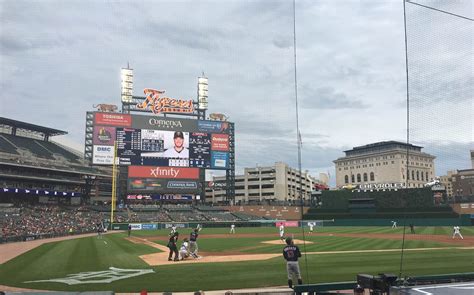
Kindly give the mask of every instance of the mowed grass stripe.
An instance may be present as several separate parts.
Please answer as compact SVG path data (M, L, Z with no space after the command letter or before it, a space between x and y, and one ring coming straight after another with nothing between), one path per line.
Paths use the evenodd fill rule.
M279 257L266 261L205 264L178 264L154 268L156 273L140 277L119 281L109 284L67 286L60 284L37 283L33 284L19 284L24 287L37 288L44 288L53 287L60 290L73 290L77 291L96 290L110 290L124 292L136 292L143 289L150 291L174 291L213 290L237 288L266 287L286 284L286 278L285 261ZM304 260L300 264L305 282L310 283L332 282L354 280L358 273L376 274L381 272L398 274L400 253L345 253L321 255L308 255L308 277ZM449 272L465 272L470 270L472 266L466 259L467 251L457 250L441 250L437 251L410 253L405 253L404 274L413 275L439 274ZM191 275L197 273L201 274L199 276ZM447 265L451 266L442 268Z

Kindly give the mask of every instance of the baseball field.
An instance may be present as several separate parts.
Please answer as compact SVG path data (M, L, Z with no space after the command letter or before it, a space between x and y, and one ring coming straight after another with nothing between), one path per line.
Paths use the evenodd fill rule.
M162 291L173 291L218 290L278 286L286 286L286 265L281 254L284 244L278 237L278 228L236 228L236 234L229 234L229 228L202 229L198 241L200 259L192 259L176 262L167 261L167 230L133 231L130 238L123 232L108 234L100 238L96 236L70 239L62 241L45 243L0 265L0 285L42 290L87 291L111 290L117 292ZM323 227L310 234L305 230L304 242L301 228L287 228L284 235L293 237L303 253L300 263L304 283L353 281L358 273L376 274L381 273L399 274L403 228L394 229L388 227ZM404 245L403 276L410 276L471 272L474 268L474 227L465 227L461 229L464 239L452 238L452 227L416 227L416 234L410 234L410 228L406 229ZM178 229L180 244L183 238L188 236L192 229ZM0 245L1 253L6 245Z

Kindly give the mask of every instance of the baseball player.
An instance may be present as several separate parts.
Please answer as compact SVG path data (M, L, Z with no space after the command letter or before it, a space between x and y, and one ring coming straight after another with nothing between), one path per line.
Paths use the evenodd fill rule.
M189 252L192 257L196 259L198 259L201 257L197 255L198 251L198 248L197 241L199 229L200 228L196 228L191 232L189 242Z
M179 256L177 246L177 244L176 244L178 240L179 234L178 232L175 232L169 239L168 245L167 245L170 251L169 254L168 261L172 261L172 258L174 252L174 261L179 261Z
M313 230L314 224L315 223L311 222L307 225L309 225L309 233L313 233Z
M397 222L395 221L391 221L392 223L392 228L397 228Z
M187 238L184 238L181 246L179 252L179 260L184 260L184 259L189 257L189 243Z
M282 240L284 240L284 227L283 223L282 223L279 228L279 233L281 241Z
M235 234L235 224L231 224L230 232L231 234Z
M285 241L287 245L284 247L283 252L284 259L287 261L287 265L288 283L289 288L293 288L293 277L297 277L298 283L300 285L302 284L302 280L299 268L298 258L302 256L298 247L298 246L294 245L293 239L291 237L287 237Z
M458 226L454 226L453 229L453 234L452 238L455 239L453 238L457 235L459 235L462 240L463 238L463 237L461 233L460 232L460 227Z
M176 225L174 224L172 224L171 229L169 236L175 235L174 234L176 231Z

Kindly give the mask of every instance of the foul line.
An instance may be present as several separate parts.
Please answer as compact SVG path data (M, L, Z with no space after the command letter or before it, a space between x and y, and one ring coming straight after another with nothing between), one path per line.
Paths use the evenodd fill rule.
M342 254L346 253L348 254L353 253L357 253L378 252L394 252L401 251L401 249L380 249L376 250L358 250L340 251L336 251L314 252L309 252L306 254ZM442 250L469 250L474 249L474 247L439 247L437 248L419 248L403 249L406 251L423 251Z

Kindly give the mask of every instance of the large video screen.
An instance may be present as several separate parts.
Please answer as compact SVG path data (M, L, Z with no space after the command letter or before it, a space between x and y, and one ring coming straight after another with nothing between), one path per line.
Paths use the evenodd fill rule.
M149 192L149 191L172 192L178 191L187 192L197 191L198 187L199 169L207 169L224 170L229 168L229 122L173 118L113 113L95 113L93 137L93 164L112 165L114 158L114 143L117 143L116 158L119 165L129 166L129 190ZM165 174L160 175L151 171L158 168ZM136 171L141 171L137 176ZM178 175L185 175L184 178Z

